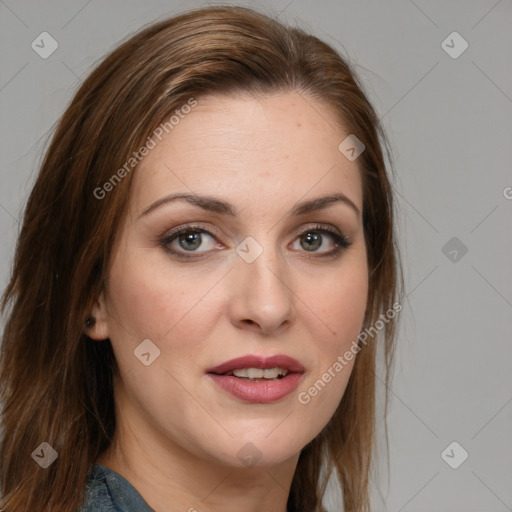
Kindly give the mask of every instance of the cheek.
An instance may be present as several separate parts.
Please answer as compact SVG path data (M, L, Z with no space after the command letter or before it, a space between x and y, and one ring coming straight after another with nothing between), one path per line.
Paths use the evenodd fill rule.
M343 266L340 271L329 276L328 280L321 286L316 286L316 293L308 293L308 301L318 313L319 318L323 320L328 333L326 338L329 342L325 344L326 348L340 349L358 335L362 325L367 304L368 292L368 284L367 267L361 263Z
M170 333L179 331L181 327L193 318L205 294L211 288L210 279L206 274L203 279L184 279L176 269L171 273L168 268L157 265L151 265L145 257L144 250L139 255L117 263L113 267L109 282L109 287L113 314L122 325L124 329L123 337L127 334L131 337L143 339L148 338L158 340L166 338ZM203 323L196 323L194 332L202 327ZM189 335L195 334L189 331Z
M359 278L352 276L340 280L337 286L333 286L328 293L326 308L333 325L333 330L340 334L342 339L345 331L353 331L355 325L359 329L362 323L367 300L367 281L363 277Z
M333 273L329 282L316 288L317 292L308 296L308 302L322 321L325 326L310 337L316 341L314 349L316 360L311 372L300 391L299 401L307 411L315 410L316 421L315 425L325 424L333 414L342 398L356 359L359 352L358 339L361 330L367 303L368 287L367 269L364 264L346 265L339 273Z

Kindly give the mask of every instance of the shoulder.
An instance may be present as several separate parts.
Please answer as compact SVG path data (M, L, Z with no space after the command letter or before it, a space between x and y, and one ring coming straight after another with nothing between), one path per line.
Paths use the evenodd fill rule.
M95 463L91 468L90 473L85 492L85 501L78 512L153 512L134 487L124 478L116 472L104 466Z

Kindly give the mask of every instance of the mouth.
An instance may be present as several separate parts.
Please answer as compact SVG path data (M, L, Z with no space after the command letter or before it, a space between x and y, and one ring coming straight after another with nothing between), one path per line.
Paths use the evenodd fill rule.
M245 380L254 381L263 381L281 379L285 377L289 372L286 368L274 367L266 369L254 368L242 368L227 372L221 375L232 376Z
M208 370L207 374L217 386L217 387L238 399L250 403L270 403L280 400L294 391L298 386L305 370L302 364L295 359L285 355L279 355L268 357L254 356L250 355L230 360Z

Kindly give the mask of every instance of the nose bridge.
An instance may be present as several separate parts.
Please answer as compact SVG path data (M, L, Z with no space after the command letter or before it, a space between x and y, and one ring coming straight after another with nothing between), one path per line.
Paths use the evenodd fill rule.
M265 331L269 331L278 327L284 322L293 320L293 294L290 288L286 263L280 255L271 235L266 236L261 235L262 243L251 236L243 240L236 249L238 257L235 261L236 272L234 273L236 292L234 313L237 321L250 321L256 323Z
M248 281L249 288L257 291L266 290L270 300L270 294L276 294L287 296L289 291L284 281L286 272L285 267L271 236L265 236L265 240L261 243L251 236L247 237L237 248L237 253L241 260L237 262L238 266L244 269L244 279Z

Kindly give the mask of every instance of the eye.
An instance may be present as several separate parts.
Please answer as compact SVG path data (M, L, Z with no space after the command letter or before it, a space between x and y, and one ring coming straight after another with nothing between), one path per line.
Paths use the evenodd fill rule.
M191 258L204 256L204 253L210 252L215 249L221 249L225 247L218 242L214 235L202 227L189 225L175 230L165 236L160 240L160 244L165 251L180 258ZM346 236L333 228L328 226L317 225L301 231L291 247L295 250L312 253L314 257L334 257L352 244Z
M294 249L299 250L303 249L307 252L318 254L322 257L334 256L351 245L351 243L346 236L334 230L332 227L318 225L302 231L298 236L298 240L294 243ZM299 248L296 247L299 243Z
M187 226L173 232L160 241L166 251L181 257L191 257L185 253L201 253L210 251L220 245L212 234L203 228L195 226Z

